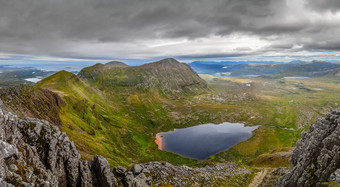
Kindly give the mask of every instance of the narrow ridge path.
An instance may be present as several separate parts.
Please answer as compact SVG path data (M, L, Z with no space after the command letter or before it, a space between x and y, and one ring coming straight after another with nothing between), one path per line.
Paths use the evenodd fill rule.
M262 170L261 171L257 173L253 179L253 180L249 185L249 187L258 187L260 185L264 178L267 174L269 170L268 168L257 168Z

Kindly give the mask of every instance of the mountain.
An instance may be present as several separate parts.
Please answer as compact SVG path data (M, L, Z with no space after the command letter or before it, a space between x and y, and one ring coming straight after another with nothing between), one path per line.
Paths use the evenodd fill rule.
M145 90L156 89L163 93L201 93L208 90L206 82L198 76L196 72L191 69L189 65L181 63L174 59L168 58L163 60L139 66L130 66L128 67L108 66L100 64L85 68L78 73L80 79L88 81L92 85L100 85L101 88L133 88L141 90Z
M292 67L286 70L279 73L277 74L280 76L298 76L317 77L324 76L335 70L336 68L340 68L340 64L338 63L334 63L322 61L311 61L313 62L309 62L299 63Z
M220 62L210 61L195 61L188 64L196 71L201 74L211 74L222 73L231 72L231 74L240 75L247 75L268 74L272 74L280 71L274 71L280 67L280 64L290 64L288 63L279 62L261 61L224 61ZM275 68L276 69L272 70L271 70L274 66ZM265 71L263 72L260 71Z
M187 103L188 98L210 91L206 82L199 77L189 66L174 59L165 59L160 61L138 66L107 66L103 64L97 64L83 69L78 75L65 71L58 72L40 81L32 89L47 90L58 95L65 104L58 111L58 117L62 120L61 130L66 133L74 142L83 157L90 159L97 154L107 157L110 164L126 166L139 160L162 160L174 163L194 163L194 161L167 153L158 150L154 140L154 133L164 130L180 127L188 123L182 123L180 119L184 118L192 123L197 123L201 118L195 117L199 114L186 115L194 109L188 109ZM176 118L172 117L175 113Z
M209 62L211 63L203 62L196 62L190 63L190 66L194 68L198 73L205 74L222 74L234 76L257 75L274 75L275 77L292 76L299 76L318 77L326 75L334 70L334 68L340 68L340 64L331 62L319 61L313 60L315 61L307 62L296 61L288 63L269 63L265 64L259 63L244 63L240 64L236 63L226 64Z
M250 169L231 162L192 168L185 166L174 166L166 162L151 162L132 165L129 170L121 166L115 166L112 171L108 162L103 156L95 156L89 161L82 159L74 144L69 139L66 134L61 132L58 127L46 121L32 118L25 118L21 119L4 109L2 101L0 101L0 186L32 186L36 185L47 186L79 186L83 187L100 186L131 186L144 187L162 183L178 186L191 186L195 185L212 186L228 186L232 185L245 186L249 183L251 173ZM288 172L282 174L282 168L276 169L271 173L283 175L275 186L309 186L332 185L340 182L340 143L339 139L340 135L340 110L334 110L323 119L318 119L302 137L293 152L290 160L291 166ZM269 179L267 175L261 185L269 185L265 181ZM276 182L270 181L271 186Z
M340 68L337 68L333 70L327 75L325 76L329 77L336 78L340 77Z
M328 114L327 114L325 118L317 120L315 124L310 127L308 131L302 134L301 140L297 143L290 160L290 170L279 179L278 186L315 186L328 185L336 183L340 184L340 110L335 110Z
M37 69L31 68L10 68L7 66L0 67L0 88L2 87L6 87L13 86L21 84L27 84L32 85L37 81L54 73L56 72L51 71L45 71Z
M8 187L15 186L43 186L64 187L68 186L75 187L115 187L125 186L146 187L164 183L177 186L191 186L195 185L218 186L229 186L236 183L241 186L247 185L251 170L242 166L232 163L219 164L214 166L197 167L193 168L185 166L174 166L166 162L150 162L131 166L129 170L121 166L116 166L111 170L108 162L104 157L96 155L89 161L81 159L80 153L69 139L66 134L61 132L58 127L46 121L33 118L27 118L21 119L11 113L4 110L0 99L0 186Z
M3 102L0 108L0 186L9 183L17 185L22 184L51 181L51 186L109 186L114 183L119 186L154 184L186 186L200 185L205 186L247 186L255 175L261 177L262 173L252 169L253 165L248 165L249 161L260 160L272 167L286 166L292 147L300 137L300 132L309 127L309 121L331 107L337 106L338 98L326 98L331 94L338 93L338 88L319 96L315 92L309 93L298 92L292 93L286 91L279 82L280 95L276 95L275 87L269 84L272 80L267 78L261 87L261 82L255 82L259 89L217 79L219 85L211 83L209 89L190 67L173 59L165 59L160 61L134 67L99 64L86 68L78 75L65 71L60 71L42 80L33 86L23 85L0 90L0 98ZM247 126L262 124L254 133L252 138L216 155L204 161L191 160L169 152L159 150L155 141L155 135L160 132L167 132L174 129L189 127L200 124L213 123L217 124L227 122L245 122ZM299 152L293 154L291 172L302 171L311 171L298 155L306 153L305 157L312 155L307 160L318 164L320 159L325 163L331 157L330 163L336 163L337 159L332 152L324 151L333 145L338 146L336 139L323 138L335 132L333 126L339 121L337 112L318 125L316 134L312 136L302 137L303 145L296 148ZM261 90L273 92L274 96L268 99L261 99ZM312 180L320 178L318 171L326 172L325 166L316 166L315 175ZM309 141L323 149L304 149ZM308 96L326 99L315 106L309 106L318 103ZM313 175L307 172L300 181ZM289 184L296 184L294 180L288 177ZM325 64L316 61L314 65L321 66ZM284 174L284 170L280 170L275 176ZM332 165L327 164L327 168L332 169ZM311 134L316 130L312 127ZM237 160L240 165L232 162ZM255 163L256 167L262 164ZM317 140L322 141L321 145Z
M122 62L118 61L113 61L106 63L105 66L108 67L127 67L128 65Z
M249 67L248 67L234 71L231 72L231 75L235 76L252 75L269 75L278 73L284 71L288 70L296 65L297 64L291 63L284 63L280 64L249 64Z

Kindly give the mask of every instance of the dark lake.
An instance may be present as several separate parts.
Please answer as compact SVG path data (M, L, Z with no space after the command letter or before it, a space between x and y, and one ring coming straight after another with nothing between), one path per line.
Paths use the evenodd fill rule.
M226 122L219 124L206 124L180 129L176 129L173 131L165 132L161 132L156 135L156 142L158 145L158 149L178 154L184 157L196 159L200 160L204 160L211 156L223 151L227 150L238 143L244 141L248 139L252 136L252 131L258 128L260 126L244 126L244 124L238 123L231 123Z

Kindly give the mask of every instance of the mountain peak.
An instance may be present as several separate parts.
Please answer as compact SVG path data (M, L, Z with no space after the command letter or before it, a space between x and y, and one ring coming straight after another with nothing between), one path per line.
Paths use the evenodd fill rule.
M145 64L140 67L155 67L172 68L183 68L183 65L188 66L186 63L182 63L173 58L167 58L157 61Z
M122 62L118 61L112 61L107 63L106 62L105 67L128 67L128 65Z
M173 58L166 58L152 63L151 64L155 63L162 64L180 64L182 63Z
M78 74L79 78L86 80L96 85L107 88L115 88L120 87L145 90L152 89L157 89L162 92L181 93L181 92L200 93L207 90L207 83L199 77L195 71L191 69L191 67L185 63L181 63L172 58L167 58L162 60L139 66L130 66L123 68L103 68L103 66L93 66L85 68Z
M180 63L180 62L173 58L167 58L163 59L157 62L162 63Z

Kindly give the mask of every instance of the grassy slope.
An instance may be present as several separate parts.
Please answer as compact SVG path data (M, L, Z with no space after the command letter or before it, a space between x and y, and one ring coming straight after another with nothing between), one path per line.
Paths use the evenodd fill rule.
M302 130L306 129L318 115L326 111L331 107L336 107L334 103L340 103L340 98L333 93L340 93L339 84L330 78L317 79L295 80L269 79L253 78L251 79L204 77L209 83L211 89L196 95L190 94L170 94L160 91L159 87L147 89L139 89L130 84L140 81L143 77L126 76L127 70L129 75L135 75L132 68L120 67L99 76L91 75L95 79L84 82L73 74L63 71L47 78L35 86L39 88L46 88L55 92L62 96L66 103L61 112L60 117L65 125L61 127L75 143L84 158L89 158L96 154L100 154L108 158L111 164L127 166L133 163L155 160L169 161L174 164L185 164L190 165L201 164L196 161L180 157L176 155L158 150L154 140L154 135L158 132L205 123L236 122L244 122L248 125L262 125L254 133L252 138L235 146L229 150L212 157L210 161L228 161L233 160L248 161L262 154L276 152L286 147L293 147L300 136ZM251 87L245 86L244 82L251 82ZM322 91L310 90L314 88L322 88ZM93 74L92 67L86 70Z
M210 86L215 88L220 93L231 93L230 89L234 90L234 96L240 93L248 94L254 97L254 101L239 100L237 106L244 105L242 110L247 110L253 114L253 118L244 120L252 124L259 124L263 126L256 130L254 136L248 140L237 145L232 148L227 152L223 152L215 156L215 160L222 161L230 159L250 159L265 153L278 152L282 148L295 146L296 141L298 140L302 131L308 128L309 125L313 123L315 117L319 116L326 112L331 108L336 108L338 103L340 102L340 98L337 94L340 90L339 84L334 82L334 79L319 78L311 79L289 79L285 80L279 79L270 79L254 78L250 79L232 78L219 78L203 75L206 80L210 82ZM245 86L244 82L251 82L251 87ZM321 88L324 90L316 90L316 88ZM289 129L278 128L280 127L289 128ZM256 112L253 113L254 108Z
M83 157L89 159L95 154L100 154L108 158L111 164L116 165L120 164L126 166L130 164L150 160L167 160L171 162L179 164L184 163L192 164L196 162L168 153L159 151L154 141L155 128L163 128L161 127L173 128L164 108L163 101L157 94L141 93L136 92L132 95L126 96L120 93L121 89L115 92L105 92L90 86L73 74L63 71L46 78L35 86L42 87L53 91L61 95L67 104L62 109L60 116L64 125L61 127L75 143L82 153Z

